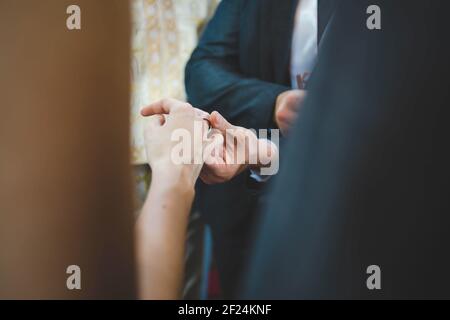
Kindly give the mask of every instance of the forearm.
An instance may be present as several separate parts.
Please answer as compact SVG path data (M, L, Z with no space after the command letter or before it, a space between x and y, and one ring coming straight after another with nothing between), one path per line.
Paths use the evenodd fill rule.
M139 282L139 298L144 299L175 299L180 298L181 286L183 278L185 241L187 224L190 210L194 195L194 187L181 180L175 181L171 178L155 175L152 180L157 182L152 184L141 214L136 225L136 231L137 258Z

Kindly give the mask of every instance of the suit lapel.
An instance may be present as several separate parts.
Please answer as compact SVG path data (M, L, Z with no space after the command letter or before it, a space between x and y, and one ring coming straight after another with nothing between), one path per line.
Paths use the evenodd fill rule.
M319 46L322 39L330 20L335 9L335 6L337 1L335 0L318 0L318 42Z

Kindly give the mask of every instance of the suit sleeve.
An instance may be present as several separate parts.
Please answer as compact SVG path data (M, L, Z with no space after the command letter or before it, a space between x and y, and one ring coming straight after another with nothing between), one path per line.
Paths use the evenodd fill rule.
M185 84L189 102L207 112L218 111L232 123L249 128L273 128L273 110L277 96L284 91L289 90L288 87L244 76L239 67L239 40L240 18L243 1L237 0L223 0L219 6L214 16L208 25L189 61L186 68Z

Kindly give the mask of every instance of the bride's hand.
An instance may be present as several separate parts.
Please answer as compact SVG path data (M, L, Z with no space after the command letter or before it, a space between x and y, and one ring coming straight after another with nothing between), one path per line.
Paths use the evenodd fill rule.
M145 139L147 159L150 166L151 166L153 179L159 183L166 183L186 186L192 189L203 166L203 162L202 148L208 129L208 122L204 119L208 119L209 114L194 108L190 104L171 99L165 99L154 103L142 109L141 114L149 117L145 127Z

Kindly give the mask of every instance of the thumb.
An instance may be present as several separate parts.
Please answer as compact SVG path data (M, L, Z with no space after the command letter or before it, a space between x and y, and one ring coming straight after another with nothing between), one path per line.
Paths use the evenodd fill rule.
M211 123L212 127L221 131L224 132L228 129L231 129L235 127L227 121L221 114L216 111L214 111L211 115Z

